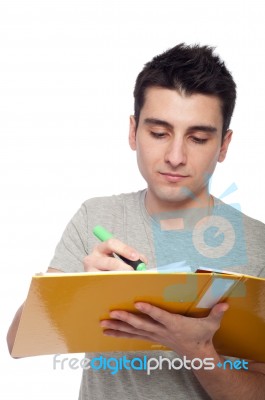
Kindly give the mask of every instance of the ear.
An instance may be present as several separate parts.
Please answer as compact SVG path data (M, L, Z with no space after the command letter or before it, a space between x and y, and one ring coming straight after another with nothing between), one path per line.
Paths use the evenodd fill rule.
M226 133L224 137L222 145L220 151L218 159L218 162L223 162L225 160L229 145L231 141L232 137L233 131L229 129Z
M135 117L131 115L130 118L129 136L129 144L132 150L136 150L136 124Z

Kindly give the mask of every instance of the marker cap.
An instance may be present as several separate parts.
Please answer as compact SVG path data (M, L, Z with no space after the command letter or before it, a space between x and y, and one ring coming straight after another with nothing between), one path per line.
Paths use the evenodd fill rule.
M93 232L96 237L100 240L104 242L113 237L113 235L104 228L102 226L98 225L94 227Z

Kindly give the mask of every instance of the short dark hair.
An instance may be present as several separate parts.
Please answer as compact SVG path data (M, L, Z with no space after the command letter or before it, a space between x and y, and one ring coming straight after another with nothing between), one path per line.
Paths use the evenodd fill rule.
M150 62L146 63L143 69L137 77L134 92L134 114L137 128L139 122L140 112L144 104L145 98L145 92L148 87L160 87L179 90L190 96L196 93L217 96L221 101L223 120L223 138L229 126L235 105L236 97L236 85L231 74L226 67L223 61L214 52L215 48L207 46L192 45L188 45L181 43L157 56L154 57Z

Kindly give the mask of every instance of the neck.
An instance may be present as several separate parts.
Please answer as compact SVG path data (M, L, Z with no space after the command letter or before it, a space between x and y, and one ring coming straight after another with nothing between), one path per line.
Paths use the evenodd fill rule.
M180 211L182 210L195 209L202 208L210 210L214 205L214 201L212 195L208 191L204 191L198 195L194 196L194 198L190 198L182 199L178 201L174 201L168 200L169 201L160 200L153 196L153 194L148 187L145 199L145 206L147 211L150 215L155 214L166 212Z

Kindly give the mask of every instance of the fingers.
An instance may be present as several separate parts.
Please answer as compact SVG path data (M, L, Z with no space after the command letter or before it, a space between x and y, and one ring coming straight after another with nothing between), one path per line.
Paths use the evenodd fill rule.
M226 303L220 303L218 304L217 304L212 308L210 313L206 319L210 324L211 327L212 325L212 329L215 333L220 327L221 323L221 321L225 312L229 307L230 306Z
M110 313L112 319L104 320L100 322L100 326L107 329L103 330L106 335L119 336L141 338L145 340L149 340L154 341L159 340L160 334L164 332L164 330L162 326L147 316L141 315L137 315L123 311L118 310Z
M94 247L92 253L85 257L83 261L84 267L85 272L98 271L120 271L122 270L133 271L133 268L123 261L117 257L113 257L113 254L120 255L130 260L135 261L140 259L147 263L146 257L142 255L133 248L125 244L119 240L114 238L113 238L101 243Z
M165 326L171 326L172 322L172 313L166 311L159 308L148 303L137 302L136 304L135 302L135 308L136 308L143 313L148 315L149 316L154 320ZM183 317L182 315L178 314L174 314L174 318L179 320L179 323Z
M111 255L114 253L118 255L120 255L133 261L135 261L139 259L140 258L140 254L133 248L125 244L119 240L114 238L112 238L108 240L99 244L95 249L98 253L107 255Z
M116 258L109 256L98 256L92 253L92 254L86 257L83 261L84 268L85 272L106 271L134 271L132 267L120 260Z
M204 351L206 347L212 349L212 339L216 331L219 329L221 320L224 313L228 308L228 304L224 303L217 304L211 311L208 317L200 318L189 317L178 314L173 314L148 303L138 302L134 305L141 313L140 315L122 310L115 310L110 312L111 319L105 320L100 322L101 327L106 328L104 334L117 337L135 338L157 342L175 351L180 354L187 354L198 350L199 348Z
M208 317L209 319L209 317L214 320L218 321L221 320L226 310L227 311L229 307L230 306L226 303L220 303L218 304L217 304L212 308L210 313Z
M142 340L153 341L153 339L143 335L134 334L121 331L114 330L110 329L107 329L103 331L103 334L108 336L119 337L130 338L134 338Z
M148 260L146 256L144 254L140 253L139 252L139 256L137 260L139 259L145 263L147 265L148 264Z
M105 334L112 334L112 336L114 332L119 332L117 333L119 334L114 336L119 336L128 335L125 337L135 337L139 338L139 336L144 337L147 339L149 338L149 334L148 332L144 330L138 329L131 325L122 321L116 320L110 319L112 320L105 320L100 322L101 327L106 328L103 332Z
M144 315L135 314L124 311L115 311L117 310L110 312L110 317L127 323L128 324L139 330L149 331L153 329L155 325L159 325L153 319L148 316Z

